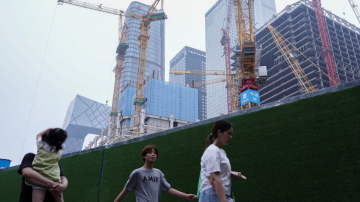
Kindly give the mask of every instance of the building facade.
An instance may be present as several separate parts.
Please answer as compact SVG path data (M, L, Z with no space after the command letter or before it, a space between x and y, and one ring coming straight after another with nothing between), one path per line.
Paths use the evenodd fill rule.
M170 62L170 71L173 70L206 70L206 53L202 51L189 47L185 46ZM191 83L193 79L195 83L206 81L206 75L181 75L169 74L169 82L184 86ZM198 119L202 120L207 119L207 105L206 86L197 86L198 92L198 115L199 115Z
M277 15L276 9L275 0L255 0L254 3L255 21L255 25L253 26L257 29L264 25L266 23Z
M276 101L284 98L301 94L304 92L298 81L276 45L267 26L268 25L272 26L308 58L315 64L310 63L306 58L293 48L289 46L300 65L315 88L321 89L330 86L329 79L324 73L328 74L323 52L322 45L318 28L316 16L311 1L304 0L288 6L273 19L255 33L255 39L257 44L262 46L262 50L261 65L267 66L268 72L268 76L267 83L259 87L261 102L263 104ZM349 82L360 78L360 29L328 11L323 8L329 39L332 47L334 63L335 63L337 75L340 84ZM321 70L316 67L317 65Z
M165 20L151 22L150 27L149 33L150 37L148 41L146 56L146 68L145 79L148 77L152 77L154 69L155 71L155 78L161 80L165 80ZM139 51L139 42L138 38L140 35L140 20L134 19L125 18L125 22L128 26L127 41L129 47L126 52L123 72L121 80L121 90L123 90L128 84L133 87L136 87L137 77L138 73ZM149 6L135 1L128 6L127 12L134 13L140 15L146 14L148 12ZM154 13L159 13L163 12L163 10L155 10Z
M111 107L92 100L79 95L77 95L68 107L64 122L62 128L66 130L68 134L67 140L65 142L64 154L69 153L80 151L82 150L83 145L85 137L89 134L99 134L102 129L106 128L109 122L110 117Z
M193 122L196 122L198 118L198 90L196 89L180 85L151 78L146 83L144 87L144 91L143 95L146 100L142 108L145 109L145 113L165 117L170 117L170 115L174 115L175 120L176 119ZM124 116L134 114L134 107L133 103L135 96L135 88L131 87L127 87L121 97L119 104L119 111L122 111ZM131 113L128 115L129 109L131 109ZM132 121L131 124L132 127Z
M224 20L227 16L227 11L229 0L219 0L206 12L205 17L206 41L206 70L226 70L225 57L224 52L224 48L220 42L223 36L222 29L225 28L226 24ZM227 98L226 83L224 82L209 85L206 87L207 97L207 118L212 118L218 116L222 113L226 114L228 113L227 102ZM237 42L237 35L236 31L235 22L234 12L232 10L232 17L230 29L230 47L236 46ZM219 76L213 75L207 75L205 80L209 80L219 78ZM248 6L244 5L242 6L245 8Z

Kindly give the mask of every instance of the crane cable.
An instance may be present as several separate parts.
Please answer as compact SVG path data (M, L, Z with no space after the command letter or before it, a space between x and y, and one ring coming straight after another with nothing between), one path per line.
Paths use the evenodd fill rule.
M54 13L53 18L52 20L50 29L49 34L46 45L40 70L39 75L37 81L37 82L33 99L29 116L27 124L24 138L20 154L19 158L19 162L21 163L21 159L24 145L26 138L29 125L29 121L30 122L33 109L34 103L36 96L41 75L44 63L44 59L45 59L48 46L49 41L51 34L52 29L57 9L57 4L56 4Z

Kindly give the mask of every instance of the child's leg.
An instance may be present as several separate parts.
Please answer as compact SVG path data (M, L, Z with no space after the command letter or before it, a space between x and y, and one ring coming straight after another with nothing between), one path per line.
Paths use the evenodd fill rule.
M33 202L43 202L46 194L46 190L33 188L32 199Z
M53 194L55 201L56 202L64 202L63 197L63 193L59 194L55 194L57 195Z

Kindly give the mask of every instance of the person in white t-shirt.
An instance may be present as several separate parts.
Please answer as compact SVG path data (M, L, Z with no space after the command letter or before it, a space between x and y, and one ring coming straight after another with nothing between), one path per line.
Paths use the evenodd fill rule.
M199 202L226 202L231 201L230 197L231 191L231 176L235 177L239 179L243 179L240 172L231 172L231 167L230 162L226 155L225 151L221 148L225 145L229 144L232 138L233 130L233 125L229 121L225 120L220 120L215 123L212 128L212 133L207 137L206 143L205 150L201 159L201 181Z

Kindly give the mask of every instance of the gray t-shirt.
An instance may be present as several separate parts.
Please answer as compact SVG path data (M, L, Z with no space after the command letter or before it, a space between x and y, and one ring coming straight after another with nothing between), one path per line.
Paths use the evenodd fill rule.
M149 170L145 168L141 167L133 171L130 176L128 181L125 186L129 191L135 190L136 196L136 202L160 202L161 196L161 192L167 192L170 188L170 184L166 180L163 173L159 169L153 168L153 170Z

